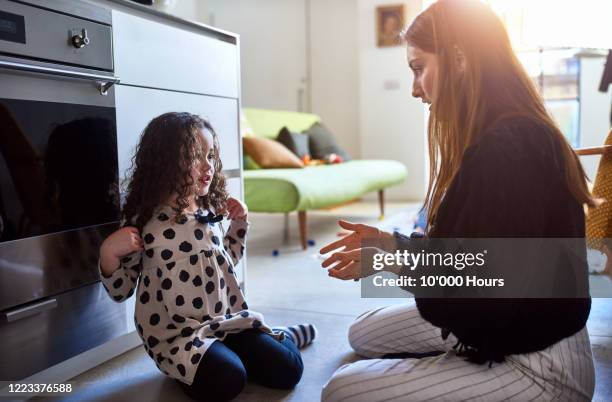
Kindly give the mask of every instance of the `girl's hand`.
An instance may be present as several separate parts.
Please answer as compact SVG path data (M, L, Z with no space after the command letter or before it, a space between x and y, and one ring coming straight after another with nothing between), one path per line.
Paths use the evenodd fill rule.
M119 260L124 257L135 252L144 250L144 244L139 234L138 228L127 226L114 232L104 240L100 248L100 261L102 270L107 274L111 274L119 265Z
M244 203L237 199L233 197L228 197L226 208L224 212L227 212L228 216L230 220L239 219L246 219L248 211L247 207Z
M368 245L380 248L387 251L391 251L394 247L394 243L393 235L387 232L382 231L374 227L362 224L356 224L341 220L337 222L343 228L353 232L344 237L327 245L319 250L321 255L344 247L341 251L350 251L364 247L364 241L367 241Z
M337 252L333 254L322 263L322 267L327 268L332 264L336 263L332 268L328 270L328 275L335 278L343 280L347 280L351 279L355 280L369 276L377 272L372 267L373 255L382 250L372 247L358 248L350 251L342 252Z

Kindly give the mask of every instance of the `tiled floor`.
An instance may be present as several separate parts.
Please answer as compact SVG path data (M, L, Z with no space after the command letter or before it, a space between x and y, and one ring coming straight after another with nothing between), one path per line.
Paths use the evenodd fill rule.
M357 203L333 210L309 213L310 238L316 241L316 245L303 252L299 246L295 215L291 221L291 237L288 243L283 242L283 219L281 215L253 214L251 218L252 224L248 247L247 299L252 308L264 313L268 322L273 325L312 322L319 328L320 339L302 351L306 370L299 385L292 391L267 390L250 382L237 401L317 401L323 385L337 367L348 361L356 359L347 342L346 331L355 316L368 309L395 303L402 303L402 299L361 299L359 284L353 281L343 282L329 278L320 265L321 259L316 251L323 245L337 237L336 217L371 224L380 224L389 229L407 224L417 205L401 204L388 204L387 219L381 223L376 220L377 206L373 203ZM188 401L176 383L162 376L142 348L137 348L75 378L78 386L68 401L119 401L130 400L149 401ZM597 384L595 401L612 401L612 299L594 299L592 313L588 324L596 360ZM273 250L278 250L279 256L273 256Z

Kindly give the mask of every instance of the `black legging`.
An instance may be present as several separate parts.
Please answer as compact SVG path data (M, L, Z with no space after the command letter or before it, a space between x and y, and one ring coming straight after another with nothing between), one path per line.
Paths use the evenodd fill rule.
M273 388L290 389L296 385L302 377L303 365L300 352L294 343L287 336L281 343L268 334L256 329L250 329L239 333L229 335L222 341L215 342L207 349L198 366L192 386L177 380L187 395L194 399L204 401L228 401L240 394L246 384L247 376L262 385Z

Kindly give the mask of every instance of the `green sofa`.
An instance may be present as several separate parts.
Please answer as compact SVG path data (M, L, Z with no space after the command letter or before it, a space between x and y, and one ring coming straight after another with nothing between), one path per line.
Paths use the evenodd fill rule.
M393 185L401 183L406 177L407 173L405 166L399 162L390 160L352 160L344 163L328 165L311 166L300 169L257 169L244 171L244 180L245 200L250 211L254 212L283 213L298 212L300 235L302 248L307 249L307 226L306 211L316 209L332 207L358 198L369 192L378 191L381 217L384 213L384 189ZM316 115L303 113L246 108L243 109L244 119L242 123L243 131L250 135L271 138L275 138L283 126L294 132L302 132L321 119Z

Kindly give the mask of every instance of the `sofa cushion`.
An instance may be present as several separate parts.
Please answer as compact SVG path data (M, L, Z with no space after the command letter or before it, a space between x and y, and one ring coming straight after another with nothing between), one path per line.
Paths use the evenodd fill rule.
M350 160L349 155L337 145L336 141L332 133L321 123L316 123L304 132L309 136L309 147L312 158L317 159L326 159L327 156L334 153L341 156L345 162Z
M301 159L306 155L310 155L309 144L309 136L303 133L295 132L290 131L287 127L283 127L280 131L276 140L285 146L296 155Z
M390 160L355 160L346 163L316 166L309 166L302 169L267 169L244 171L244 178L245 200L250 210L254 212L287 212L329 207L358 198L364 194L400 183L406 178L407 172L405 166L399 162Z
M320 120L319 116L312 114L297 112L262 109L244 108L243 110L246 120L254 135L258 137L263 137L275 139L282 127L287 127L290 131L301 132L307 129Z
M301 160L282 144L272 139L255 137L243 137L243 145L245 153L252 157L256 164L264 168L300 168L304 166Z

